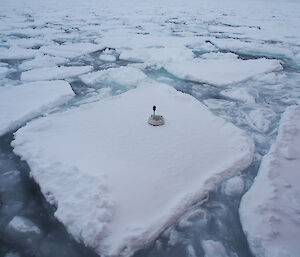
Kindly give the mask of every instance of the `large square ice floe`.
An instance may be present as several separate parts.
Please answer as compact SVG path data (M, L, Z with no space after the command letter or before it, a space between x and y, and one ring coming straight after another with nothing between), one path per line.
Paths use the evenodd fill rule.
M166 227L170 225L190 206L201 199L224 179L246 168L252 162L253 142L244 132L224 120L213 115L205 106L189 95L184 94L166 85L150 81L121 95L109 98L71 110L41 118L26 125L15 133L15 139L12 144L15 152L28 162L33 177L39 184L42 191L49 202L56 204L57 208L55 215L66 227L76 240L81 241L93 248L100 254L108 256L127 256L154 240ZM165 117L166 124L160 127L154 127L148 124L147 120L155 103L159 113Z
M242 199L240 209L241 222L248 239L251 250L256 256L275 257L299 257L300 249L299 240L300 236L300 153L300 107L293 106L288 108L281 119L278 136L275 143L271 147L269 152L263 159L257 176L252 186Z
M50 108L62 104L70 99L75 95L68 82L62 81L42 81L38 82L34 82L16 86L6 86L0 87L0 136L11 130L15 129L23 123L41 114Z

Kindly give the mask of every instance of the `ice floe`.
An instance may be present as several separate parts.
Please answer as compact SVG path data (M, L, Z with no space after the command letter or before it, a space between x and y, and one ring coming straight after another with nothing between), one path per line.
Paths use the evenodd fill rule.
M233 84L250 79L252 77L258 74L281 70L282 66L278 60L273 60L262 58L254 60L245 60L234 58L227 58L215 59L195 59L192 61L172 62L165 65L166 70L178 77L183 79L220 86L228 85L229 84Z
M135 61L145 62L148 65L158 65L158 66L166 64L171 62L171 63L175 62L177 63L184 60L191 60L194 56L194 55L191 49L186 48L182 47L183 48L169 47L151 47L147 48L139 48L131 50L126 50L122 51L119 58L124 60Z
M39 68L23 72L22 72L21 76L21 80L26 81L32 81L53 80L58 80L67 78L80 75L91 71L94 68L91 66L63 66L59 67L51 67Z
M26 61L19 65L19 68L23 70L28 70L36 68L48 67L55 66L59 64L65 63L67 61L65 58L49 56L50 55L36 55L34 59Z
M41 82L37 82L25 84L17 86L6 86L0 87L0 136L11 130L15 129L28 120L42 113L51 107L61 104L65 102L75 95L68 83L64 81L43 81Z
M251 163L254 146L252 140L241 130L222 119L215 116L203 105L191 96L182 93L169 86L146 80L142 85L121 95L104 99L98 102L84 105L78 108L40 118L29 123L15 133L15 139L12 143L15 152L28 162L33 177L40 187L47 200L57 206L55 215L66 227L76 240L81 241L93 248L100 254L108 256L127 256L151 242L168 226L174 222L190 206L203 198L223 180L246 168ZM165 116L166 124L160 127L152 127L146 122L155 103L159 113Z
M260 168L252 186L248 192L242 198L240 209L240 214L242 226L248 239L251 250L256 256L275 257L280 257L284 256L295 257L299 256L300 248L299 242L300 232L300 201L299 203L300 195L299 185L300 177L299 171L300 163L300 153L299 149L300 143L300 106L293 106L287 108L281 119L278 135L276 141L271 147L267 155L264 155Z
M61 45L45 46L41 47L39 51L43 53L49 54L55 56L67 58L73 58L89 53L97 51L102 49L102 46L96 44L88 43L74 43L72 44L65 44Z
M115 68L111 68L104 70L93 72L80 76L80 78L85 84L90 85L95 87L100 86L99 83L109 83L110 86L112 83L117 84L123 86L127 88L132 88L144 81L148 79L148 77L139 69L132 67L128 66L124 66L124 67Z
M11 47L8 49L1 49L0 52L0 59L5 60L24 59L28 59L32 58L37 54L37 50L27 49L22 48L18 47Z

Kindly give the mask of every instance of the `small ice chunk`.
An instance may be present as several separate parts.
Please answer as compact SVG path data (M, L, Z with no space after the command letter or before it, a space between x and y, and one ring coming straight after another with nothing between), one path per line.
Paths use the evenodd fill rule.
M224 247L223 244L217 241L209 240L205 240L203 241L202 242L202 246L205 253L204 257L228 257L228 256Z
M40 234L41 232L39 228L30 220L24 217L20 216L16 216L9 222L8 227L16 231L23 233L33 233Z
M113 62L116 61L116 57L113 55L103 54L101 55L100 55L99 59L103 61L109 62Z
M244 183L243 179L240 176L236 176L226 181L224 187L224 191L226 195L231 196L239 195L243 192L244 188Z
M29 83L17 86L6 86L0 87L0 136L11 130L15 129L23 123L37 116L50 108L65 102L74 96L74 94L68 82L63 81L44 81L40 82Z
M234 99L249 103L255 103L255 97L254 97L250 94L248 89L244 88L233 88L231 89L227 89L220 92L221 95Z
M187 244L186 250L188 257L197 257L197 256L196 252L194 248L190 243L188 246Z
M282 66L278 60L272 60L264 58L257 59L253 60L244 60L232 58L228 58L224 59L195 59L191 61L172 62L165 65L166 70L171 73L180 78L188 80L211 84L218 86L223 86L231 84L235 84L249 79L254 76L258 74L281 70Z
M267 132L270 127L272 121L276 115L272 110L268 109L259 108L251 111L250 112L246 117L249 125L254 129L263 132Z
M21 80L26 81L33 81L52 80L58 80L80 75L88 72L92 70L94 68L91 66L73 66L71 67L64 66L60 67L53 67L39 68L23 72L22 72L21 76Z

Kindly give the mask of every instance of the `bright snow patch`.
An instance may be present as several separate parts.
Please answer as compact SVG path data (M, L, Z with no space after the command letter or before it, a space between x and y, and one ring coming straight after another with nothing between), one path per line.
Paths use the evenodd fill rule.
M257 176L251 188L242 198L240 209L241 222L248 239L251 249L256 256L275 257L280 257L284 256L295 257L299 256L300 248L299 242L300 234L300 175L299 171L300 163L300 107L293 106L288 108L282 117L278 135L276 142L272 145L269 152L263 159Z
M153 82L145 82L144 84L123 94L61 113L54 114L32 121L15 133L15 139L12 144L15 152L28 162L33 177L37 182L48 201L57 205L55 215L75 238L94 248L97 252L108 256L129 255L155 239L164 229L175 221L189 207L206 196L207 192L214 189L221 181L246 168L251 162L254 148L252 140L241 130L222 119L214 116L207 108L191 96L182 93L166 85ZM157 105L159 114L165 115L166 124L160 127L149 126L147 120L152 111L153 104Z
M139 69L132 67L125 66L125 67L114 68L110 68L108 69L90 73L80 76L80 78L85 84L90 85L97 87L97 84L102 83L110 83L108 84L115 83L124 86L127 88L132 88L134 87L141 82L147 80L147 76Z
M88 72L92 70L94 68L91 66L77 66L67 67L63 66L61 67L54 67L40 68L23 72L22 72L21 76L21 80L26 81L52 80L63 79L83 74Z
M231 58L213 59L215 58L207 59L195 59L192 61L188 61L176 62L168 63L165 67L169 72L180 78L188 80L211 84L218 86L222 86L230 84L233 84L250 79L252 77L258 74L281 70L282 66L278 60L271 60L263 58L254 60L243 60L235 58Z
M40 234L41 232L40 230L33 222L26 218L21 216L16 216L9 222L8 227L13 229L16 231L23 233L33 233Z
M63 103L71 98L74 94L69 84L64 81L54 81L48 82L45 81L41 82L37 82L25 84L18 86L6 86L0 87L0 136L16 128L26 121L40 114L49 108Z

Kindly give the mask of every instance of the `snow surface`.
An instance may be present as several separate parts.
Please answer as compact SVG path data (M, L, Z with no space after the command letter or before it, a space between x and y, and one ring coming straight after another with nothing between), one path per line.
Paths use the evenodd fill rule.
M300 177L299 169L300 165L300 106L293 106L287 108L281 119L278 135L276 141L271 147L267 155L264 156L257 176L251 188L242 198L240 209L240 214L242 225L248 239L251 250L256 256L275 257L295 257L299 256L300 248L299 242L300 234Z
M47 200L57 206L55 215L66 227L76 240L81 241L93 248L100 254L108 256L127 256L151 242L168 226L172 224L190 206L203 198L223 180L244 169L251 163L254 147L252 140L241 130L222 119L214 116L208 109L197 100L166 85L146 80L142 85L123 94L93 103L84 105L78 108L40 118L29 123L15 133L15 139L12 143L15 153L28 162L33 177L39 185ZM152 111L153 104L157 105L157 113L165 116L166 124L160 127L149 126L147 120Z
M22 59L26 59L33 58L37 52L36 50L20 48L21 47L11 47L8 49L4 49L0 48L0 59L7 60Z
M140 47L136 49L122 51L119 58L125 60L134 61L138 61L146 63L148 65L163 65L174 62L178 64L180 62L186 60L192 60L194 56L193 51L184 47L173 47L167 46L169 47L152 47L144 48Z
M11 130L15 129L22 124L32 118L42 113L48 109L57 105L59 105L65 102L75 95L68 83L64 81L43 81L41 82L37 82L29 83L17 86L6 86L0 87L0 136Z
M24 61L20 66L19 64L19 68L23 70L27 70L37 68L48 67L55 66L59 64L65 63L67 61L65 58L49 56L50 55L38 55L32 60Z
M94 68L91 66L75 66L69 67L64 66L60 67L53 67L39 68L23 72L22 72L21 76L21 80L26 81L32 81L51 80L58 80L83 74L88 72L92 70Z
M278 60L273 60L262 58L254 60L245 60L234 58L223 58L217 59L212 58L208 59L195 59L191 61L173 62L168 64L164 66L168 72L169 72L180 78L193 81L210 84L218 86L224 86L229 84L233 84L247 80L254 76L258 74L281 70L282 66Z
M133 67L127 66L123 67L115 68L110 68L108 69L90 73L80 76L80 78L85 84L97 87L98 86L102 86L98 84L100 83L115 83L119 85L125 86L127 88L131 88L136 87L136 85L147 80L147 76L139 69Z
M68 58L73 58L86 54L97 51L102 49L102 46L100 45L89 43L71 43L73 44L54 45L41 47L40 52L53 55L54 56Z

